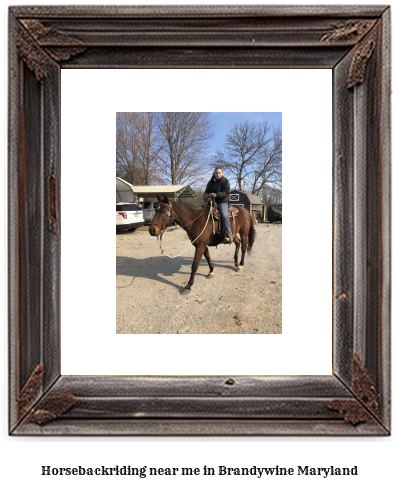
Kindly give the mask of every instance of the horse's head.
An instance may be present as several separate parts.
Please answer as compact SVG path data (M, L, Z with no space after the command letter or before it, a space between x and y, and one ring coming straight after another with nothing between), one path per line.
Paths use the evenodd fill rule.
M157 197L158 201L158 205L155 211L154 219L151 223L149 228L149 232L151 236L158 236L164 231L166 227L173 224L175 219L172 212L172 202L165 195L163 200L159 194Z

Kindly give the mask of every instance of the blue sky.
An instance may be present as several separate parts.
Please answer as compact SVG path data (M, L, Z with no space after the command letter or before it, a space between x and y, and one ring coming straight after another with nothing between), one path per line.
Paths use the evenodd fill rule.
M210 152L214 152L217 148L221 148L225 141L225 136L229 128L236 122L247 120L245 119L253 120L260 122L267 120L271 124L278 124L282 123L282 112L211 112L210 116L213 126L214 137L209 148Z

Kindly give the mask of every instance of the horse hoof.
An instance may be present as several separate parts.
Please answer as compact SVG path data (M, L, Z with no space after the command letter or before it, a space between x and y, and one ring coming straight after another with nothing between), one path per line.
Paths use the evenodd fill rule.
M191 290L184 288L186 289L183 289L181 293L182 295L186 295L192 292L191 291Z
M209 273L206 277L207 279L211 279L214 278L214 273Z
M241 272L242 271L242 267L240 266L237 267L237 272Z

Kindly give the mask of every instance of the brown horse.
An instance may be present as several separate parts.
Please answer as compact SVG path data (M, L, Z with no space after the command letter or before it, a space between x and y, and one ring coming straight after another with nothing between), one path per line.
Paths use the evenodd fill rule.
M190 240L196 249L191 271L191 275L188 283L181 293L186 294L190 293L199 264L203 254L207 261L210 269L207 278L212 278L214 274L214 267L211 260L208 246L218 245L218 243L226 243L223 238L219 241L213 232L212 220L208 219L209 211L209 207L204 208L180 203L170 200L166 196L163 200L158 194L158 206L155 212L155 216L149 228L149 233L153 236L157 236L162 235L166 227L176 223L184 228ZM234 258L237 271L241 271L244 264L244 260L246 252L250 253L255 240L255 230L252 218L249 212L244 208L240 206L240 214L235 217L235 230L233 230L235 247L235 251ZM241 243L241 260L238 264L238 254ZM236 236L239 232L241 240Z

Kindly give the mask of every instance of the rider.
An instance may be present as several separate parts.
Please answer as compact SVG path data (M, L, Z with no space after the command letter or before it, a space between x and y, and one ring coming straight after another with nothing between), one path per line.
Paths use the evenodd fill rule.
M225 239L227 243L231 243L233 239L232 234L230 223L228 216L228 203L230 187L229 181L223 176L223 172L221 168L217 166L211 179L208 183L205 190L204 197L206 196L214 198L218 209L220 212L224 222L227 233Z

